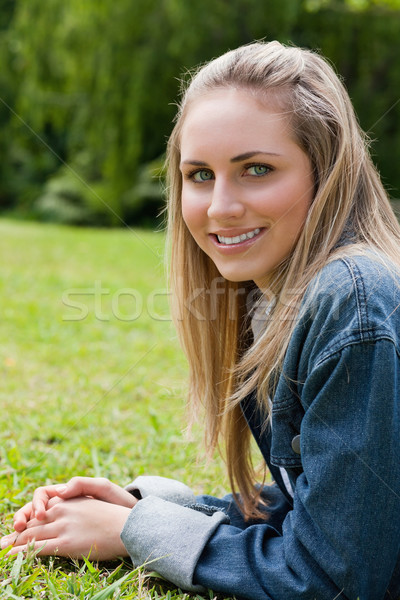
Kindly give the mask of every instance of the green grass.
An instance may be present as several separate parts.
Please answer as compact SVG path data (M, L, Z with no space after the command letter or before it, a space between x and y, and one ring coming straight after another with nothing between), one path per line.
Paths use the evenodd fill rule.
M204 460L196 460L199 446L198 432L190 442L182 433L185 426L185 391L186 365L169 318L163 266L163 234L142 231L114 230L90 230L0 220L0 322L1 334L0 491L2 518L1 535L11 530L11 518L15 510L31 499L32 492L38 485L65 481L74 475L104 476L123 486L140 474L158 474L186 481L198 493L224 493L228 486L219 460L206 465ZM79 598L86 599L125 598L174 599L190 597L162 581L133 570L128 562L96 565L89 561L75 562L59 558L9 557L0 552L0 598Z

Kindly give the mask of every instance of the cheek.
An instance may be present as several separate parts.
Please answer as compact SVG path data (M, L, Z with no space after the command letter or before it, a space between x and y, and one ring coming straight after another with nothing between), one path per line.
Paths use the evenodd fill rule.
M191 196L192 195L182 192L182 215L185 222L189 230L195 235L197 229L203 225L204 219L204 209L201 205L201 203L195 201Z
M190 221L191 214L191 210L190 205L187 200L184 194L182 194L181 203L181 208L182 216L186 224L188 225L188 221Z
M312 200L312 189L307 180L306 185L301 185L302 182L297 181L276 191L269 206L271 216L279 223L285 224L294 228L301 228L307 216Z

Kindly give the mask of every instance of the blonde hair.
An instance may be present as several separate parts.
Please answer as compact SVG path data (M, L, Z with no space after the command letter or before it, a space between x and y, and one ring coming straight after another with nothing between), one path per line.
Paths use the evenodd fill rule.
M260 500L250 453L250 434L239 404L254 389L268 419L268 397L273 393L274 373L280 372L287 347L296 322L299 304L310 281L326 263L341 254L340 241L347 232L354 246L375 248L399 265L400 229L378 174L370 158L366 139L358 124L350 99L343 85L328 62L314 52L271 42L257 42L228 52L197 70L183 92L174 128L168 144L168 226L170 249L170 276L175 324L189 363L190 375L189 400L196 409L202 403L206 417L206 444L210 453L218 444L220 437L224 438L226 462L232 489L246 518L261 516L257 507ZM315 184L315 195L302 231L290 256L276 268L274 275L274 306L264 330L256 344L252 344L246 298L255 287L252 282L234 283L223 278L207 255L199 248L186 227L181 211L180 136L191 103L216 88L244 89L265 99L272 92L290 113L293 130L299 145L311 160ZM284 301L291 295L292 302Z

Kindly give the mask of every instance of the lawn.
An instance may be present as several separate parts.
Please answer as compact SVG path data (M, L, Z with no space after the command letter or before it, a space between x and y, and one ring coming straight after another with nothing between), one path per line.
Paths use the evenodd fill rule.
M67 481L72 475L104 476L123 486L140 474L158 474L183 480L199 492L222 494L228 488L219 459L206 466L204 459L196 460L200 436L196 431L190 441L182 432L185 426L185 390L186 364L169 317L163 260L163 233L122 230L91 230L0 220L1 273L0 278L1 328L0 367L2 371L1 388L0 500L2 505L2 535L10 530L12 513L30 499L33 489L41 484ZM0 598L75 598L103 600L107 598L190 598L159 579L147 577L126 563L95 564L89 561L74 562L59 558L39 559L34 556L7 558L3 550L0 554Z

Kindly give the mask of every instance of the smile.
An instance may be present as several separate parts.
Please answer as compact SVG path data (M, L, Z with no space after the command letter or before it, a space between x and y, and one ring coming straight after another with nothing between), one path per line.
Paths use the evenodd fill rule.
M218 240L219 243L227 245L231 245L240 243L244 241L252 238L256 236L261 232L260 228L256 228L256 229L240 235L232 237L228 237L217 235L216 236Z

